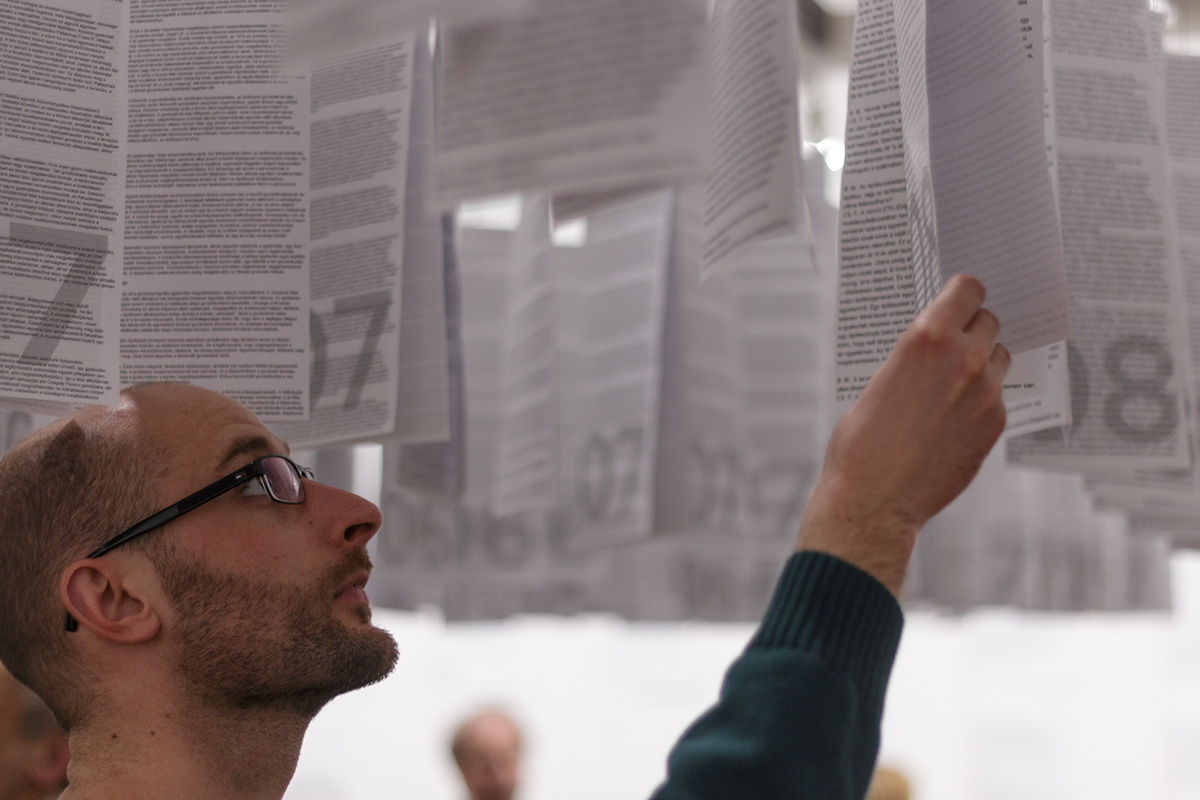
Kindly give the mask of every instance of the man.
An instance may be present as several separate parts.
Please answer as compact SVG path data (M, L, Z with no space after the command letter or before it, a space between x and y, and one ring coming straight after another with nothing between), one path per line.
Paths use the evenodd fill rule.
M364 546L381 524L377 507L349 493L302 478L286 460L256 458L287 450L247 409L215 393L187 386L159 385L128 391L117 408L90 407L34 436L0 461L0 606L7 622L0 634L0 660L44 698L71 734L70 798L280 798L290 780L308 722L330 698L384 677L395 662L397 648L388 634L372 626L364 588L370 569ZM142 519L169 516L181 499L222 480L233 487L171 521L95 557L94 549ZM264 474L246 481L256 469L241 469L253 461Z
M0 667L0 800L43 800L57 796L65 787L69 755L66 732L57 724L51 712L37 696Z
M521 734L517 725L509 716L498 710L492 709L474 714L458 726L451 740L451 753L459 769L471 800L512 800L520 777Z
M287 449L242 405L192 386L158 385L128 390L116 408L91 407L30 437L0 462L0 661L44 698L71 734L70 798L280 798L294 770L307 724L329 698L384 677L397 659L394 641L370 624L365 545L381 524L378 508L354 495L317 483L280 455ZM758 635L730 670L718 704L691 728L673 752L660 798L862 798L876 755L883 695L902 624L897 595L918 529L967 485L1005 425L1000 389L1009 361L978 280L959 277L920 315L835 431L802 522L797 554L789 561Z

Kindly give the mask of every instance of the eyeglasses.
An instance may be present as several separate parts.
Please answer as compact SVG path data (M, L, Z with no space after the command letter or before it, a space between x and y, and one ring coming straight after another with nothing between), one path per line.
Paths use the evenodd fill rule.
M243 484L256 481L261 490L275 502L287 504L301 504L306 500L302 479L314 479L314 473L310 468L299 466L286 456L273 454L257 458L252 462L134 525L103 544L87 556L88 559L98 558L125 543L170 522L188 512ZM64 627L69 633L78 629L78 621L68 612Z

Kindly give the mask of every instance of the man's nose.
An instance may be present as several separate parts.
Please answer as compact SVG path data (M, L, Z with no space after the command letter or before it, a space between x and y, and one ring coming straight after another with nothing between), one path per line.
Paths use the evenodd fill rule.
M353 493L328 485L313 481L306 484L306 504L313 504L312 510L315 516L322 519L322 527L327 529L330 535L337 538L336 543L362 547L379 531L382 523L382 513L375 504Z

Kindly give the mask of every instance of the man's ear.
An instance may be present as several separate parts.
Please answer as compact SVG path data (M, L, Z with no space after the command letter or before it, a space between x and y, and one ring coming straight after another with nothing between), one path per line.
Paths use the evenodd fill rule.
M67 734L61 731L44 737L35 744L28 768L28 777L39 793L49 795L55 792L60 792L67 786L67 774L70 757Z
M72 563L63 573L60 585L61 599L67 610L80 624L99 636L112 642L132 644L147 641L159 632L161 621L157 611L137 579L125 568L124 559L111 558L85 559Z

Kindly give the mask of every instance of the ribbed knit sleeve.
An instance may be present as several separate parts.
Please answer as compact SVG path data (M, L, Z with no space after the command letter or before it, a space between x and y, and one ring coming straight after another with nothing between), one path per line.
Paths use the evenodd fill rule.
M655 800L784 800L862 800L869 783L878 750L884 692L898 646L903 620L899 606L888 590L865 572L831 555L805 551L789 558L758 633L726 675L719 701L690 727L669 755L667 780L655 794Z
M804 551L793 555L786 564L760 628L751 643L750 648L797 648L808 652L832 667L845 670L869 701L881 704L900 639L903 623L901 608L891 593L868 573L836 557L815 551Z

